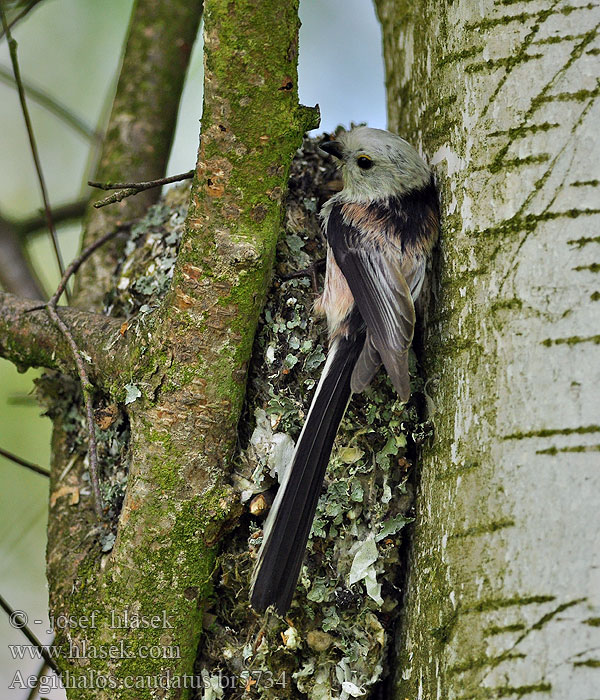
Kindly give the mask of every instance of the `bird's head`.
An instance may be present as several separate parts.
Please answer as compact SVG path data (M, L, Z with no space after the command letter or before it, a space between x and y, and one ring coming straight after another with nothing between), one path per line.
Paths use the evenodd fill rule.
M326 140L320 143L320 148L340 160L344 184L343 198L357 202L369 202L397 196L425 187L430 181L431 171L415 149L403 139L388 131L366 127L358 127L338 135L337 140Z

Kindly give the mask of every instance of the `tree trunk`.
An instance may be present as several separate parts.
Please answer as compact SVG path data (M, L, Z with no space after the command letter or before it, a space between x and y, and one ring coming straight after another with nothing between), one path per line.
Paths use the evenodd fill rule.
M598 697L600 682L600 617L598 473L598 395L600 334L592 319L600 295L597 286L599 141L597 32L600 15L598 3L479 2L416 2L377 0L383 27L391 128L421 145L435 167L443 196L444 228L437 256L433 296L425 319L424 352L428 396L436 438L423 450L403 622L397 640L397 667L393 698L460 699L540 697L585 700Z

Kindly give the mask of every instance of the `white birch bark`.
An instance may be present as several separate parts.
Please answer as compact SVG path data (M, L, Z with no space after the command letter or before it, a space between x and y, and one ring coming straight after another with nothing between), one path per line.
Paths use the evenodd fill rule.
M435 266L434 293L426 321L424 356L435 439L423 452L417 521L412 549L403 624L399 635L395 696L400 699L548 698L552 700L598 700L600 696L600 332L597 313L600 299L600 204L599 5L597 1L487 0L377 1L383 25L391 128L420 145L435 167L443 198L444 228Z

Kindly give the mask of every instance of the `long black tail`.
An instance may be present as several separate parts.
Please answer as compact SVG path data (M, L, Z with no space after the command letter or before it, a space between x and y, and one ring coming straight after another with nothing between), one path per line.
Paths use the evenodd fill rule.
M251 602L253 609L262 612L272 603L282 616L286 613L291 603L296 586L333 442L351 394L351 375L364 344L365 335L363 330L347 338L338 338L331 344L327 361L296 448L292 462L279 489L264 529L263 542L252 577Z

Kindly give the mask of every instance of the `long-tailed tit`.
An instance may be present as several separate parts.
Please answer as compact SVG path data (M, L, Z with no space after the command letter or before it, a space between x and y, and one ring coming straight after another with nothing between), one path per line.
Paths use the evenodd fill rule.
M264 527L263 541L252 577L251 603L255 610L263 611L272 603L280 614L285 614L291 604L335 435L352 393L364 391L382 363L401 399L407 401L410 395L408 352L413 337L415 321L414 302L421 291L427 259L438 234L439 222L438 196L431 171L412 146L398 136L383 130L359 127L319 146L341 161L344 187L323 206L321 216L327 243L327 262L324 291L316 307L327 315L330 343L327 360L291 462Z

